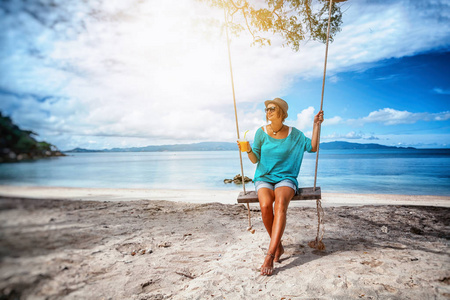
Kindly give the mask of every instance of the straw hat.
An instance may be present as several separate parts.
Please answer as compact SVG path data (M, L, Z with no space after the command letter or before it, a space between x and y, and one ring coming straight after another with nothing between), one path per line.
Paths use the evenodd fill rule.
M279 98L276 98L272 100L267 100L264 102L266 107L270 104L272 103L275 104L285 113L287 119L288 113L287 114L288 108L288 104L283 99Z

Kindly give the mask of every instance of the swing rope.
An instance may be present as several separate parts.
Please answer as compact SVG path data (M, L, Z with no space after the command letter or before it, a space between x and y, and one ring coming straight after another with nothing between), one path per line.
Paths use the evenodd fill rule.
M224 15L226 31L227 43L229 63L230 72L233 98L235 117L236 128L237 134L237 139L240 139L239 126L238 121L236 101L234 83L232 67L231 55L229 38L228 31L228 21L226 11L224 5ZM241 151L239 151L241 174L243 188L244 194L246 194L246 190L244 176L244 171ZM256 232L252 228L251 220L251 216L249 204L247 201L248 222L248 226L247 230L252 232L252 233Z
M311 241L307 244L312 248L320 250L325 250L325 246L323 242L324 231L324 221L323 223L324 211L321 203L321 199L316 199L316 206L318 221L316 237L315 241ZM326 49L325 54L324 67L322 88L321 97L321 102L320 111L324 110L323 109L323 103L325 83L328 52L331 17L333 0L330 0L329 11L329 15L327 31ZM320 144L321 125L319 122L318 127L318 145L316 155L315 173L314 182L314 191L316 188L317 176L318 168L318 164Z
M321 199L316 199L316 206L318 221L317 231L315 240L308 243L309 247L321 250L325 250L325 246L323 242L324 230L324 221L323 223L324 211L321 203ZM228 31L228 22L226 10L224 4L224 15L228 50L228 54L232 88L237 134L237 138L240 139L235 93L233 76L232 67L230 45ZM328 51L331 16L333 0L330 0L328 25L325 56L323 78L321 97L321 102L320 111L323 111L323 103L325 83ZM315 191L316 189L318 166L319 152L320 144L321 124L318 124L318 146L316 156L314 186L313 190ZM241 151L239 151L241 171L244 195L246 194L243 167L242 156ZM252 229L249 202L247 202L248 220L249 227L246 229L254 234L254 229ZM339 0L335 1L339 3Z

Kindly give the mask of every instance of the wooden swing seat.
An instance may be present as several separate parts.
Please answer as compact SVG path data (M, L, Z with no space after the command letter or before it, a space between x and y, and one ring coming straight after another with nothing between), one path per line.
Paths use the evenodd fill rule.
M297 195L293 197L292 201L299 200L314 200L321 199L321 188L316 186L316 190L312 187L307 187L305 188L300 188L298 189L298 193ZM257 195L255 191L251 191L244 194L244 192L240 192L239 197L238 195L237 202L240 203L259 203Z

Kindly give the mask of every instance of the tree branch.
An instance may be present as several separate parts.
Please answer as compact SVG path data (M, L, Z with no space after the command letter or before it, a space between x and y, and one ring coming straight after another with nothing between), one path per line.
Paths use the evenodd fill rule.
M227 20L228 25L233 24L237 26L242 23L241 28L245 28L252 36L253 40L253 44L270 44L270 39L263 37L261 33L268 32L281 35L284 40L284 45L290 45L293 50L298 51L300 42L306 38L326 42L326 34L328 17L321 18L327 11L327 1L323 0L315 0L317 4L318 9L313 10L312 0L265 0L266 7L257 9L246 0L239 1L233 0L200 0L208 3L211 5L225 8L229 16L233 16L239 11L242 15L242 21ZM330 40L332 41L335 34L340 31L340 26L342 22L342 14L339 6L333 3L330 34Z

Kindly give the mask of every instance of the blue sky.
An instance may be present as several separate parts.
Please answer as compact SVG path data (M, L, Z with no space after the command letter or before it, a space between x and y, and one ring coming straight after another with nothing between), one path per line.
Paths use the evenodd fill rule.
M450 137L449 115L450 101L449 80L450 52L441 51L423 53L408 57L385 59L363 71L339 72L334 82L326 82L324 109L344 119L334 126L324 127L324 140L342 139L347 141L370 142L391 145L423 147L449 147ZM294 85L292 91L295 95L286 97L293 102L307 92L306 98L319 97L315 94L322 84L318 80L310 82L302 81Z
M220 26L224 13L195 0L137 1L110 1L85 2L66 0L60 10L37 9L36 2L9 1L0 3L0 26L5 29L0 34L0 110L11 117L21 128L33 130L43 139L63 150L79 147L95 149L213 141L235 141L236 134L225 36ZM322 129L322 142L344 141L425 148L450 147L450 21L448 1L370 0L349 0L341 5L344 12L342 30L330 44L324 102L325 120ZM311 135L312 117L319 110L325 45L307 40L298 53L281 46L282 42L274 36L270 47L250 47L250 36L244 33L232 38L231 49L241 134L248 129L250 138L259 126L265 124L263 101L277 97L285 99L290 105L288 123Z

